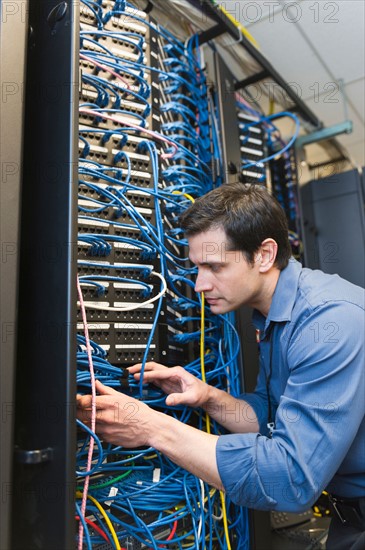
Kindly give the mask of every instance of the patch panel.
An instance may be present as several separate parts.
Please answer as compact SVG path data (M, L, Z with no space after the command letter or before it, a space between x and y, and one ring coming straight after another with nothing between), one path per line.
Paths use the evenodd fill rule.
M125 14L121 17L117 15L111 17L108 21L104 23L104 29L108 31L115 32L134 32L141 35L146 36L148 33L148 26L137 20L133 18L133 15L141 19L146 19L146 14L143 12L127 6L125 10ZM108 3L103 3L103 7L112 10L114 6L112 2L106 2Z
M129 175L128 170L121 168L118 169L110 167L110 171L106 165L102 172L99 171L99 176L94 175L96 172L81 172L79 181L81 185L84 182L88 182L100 185L107 183L110 185L122 185L127 181L129 185L148 189L152 187L153 185L151 174L146 171L133 170ZM90 165L87 161L82 163L82 168L85 169L95 170L95 165L90 162ZM106 175L109 179L105 179Z
M110 357L109 361L115 364L129 366L141 362L144 358L145 348L134 345L129 348L120 346L117 345L114 350L110 350ZM169 346L168 348L160 349L152 343L147 356L147 361L155 361L160 362L162 357L166 366L173 366L181 363L186 354L186 350L181 347Z
M81 126L79 128L79 135L83 137L91 145L93 145L107 148L109 150L116 150L116 152L120 152L122 150L130 155L132 163L134 159L139 160L140 156L139 148L144 139L140 137L121 131L121 133L109 134L109 135L103 132L92 131L94 129L89 126ZM142 157L147 157L147 155L142 155Z
M79 114L79 119L81 123L88 124L94 127L116 130L117 129L122 129L129 126L133 127L137 126L141 128L141 131L143 131L143 126L142 128L141 121L136 117L131 116L134 113L126 114L121 113L113 114L113 120L101 118L103 117L93 116L87 113L81 112ZM148 129L148 123L144 126Z
M111 72L98 67L89 59L80 58L80 67L82 75L98 75L107 80L113 83L116 88L120 88L121 93L125 92L126 87L139 94L141 90L141 79L145 80L145 85L148 85L149 81L149 77L148 73L138 71L131 68L124 67L121 65L118 69L118 73L123 80L116 78Z
M296 232L299 236L299 223L298 200L297 196L298 178L294 148L291 148L277 159L269 162L272 186L272 190L274 195L285 210L288 220L289 230ZM273 153L282 145L277 145L276 148L271 148L269 153ZM298 254L300 250L294 249L293 253Z
M239 129L244 133L258 138L264 136L264 130L261 122L258 117L245 113L241 111L238 111L237 114L239 126Z
M237 111L238 119L240 147L242 165L253 163L255 164L246 168L241 168L241 173L246 183L260 183L265 184L266 180L266 166L260 161L264 159L266 155L264 139L265 135L263 126L258 117L253 116L241 111Z
M258 149L253 148L255 147L249 146L244 141L244 145L241 145L240 150L242 155L243 161L247 160L251 160L255 162L260 162L260 160L264 158L264 154L262 150ZM259 167L263 167L263 163L262 165Z
M243 178L245 183L262 184L266 183L265 182L265 175L264 171L258 171L260 170L255 171L253 170L257 167L254 166L249 169L242 169L241 174L242 172Z
M108 103L104 102L103 103L102 107L106 109L115 109L118 102L118 108L131 113L143 116L148 112L149 108L148 103L141 102L125 99L123 99L122 95L128 95L128 92L125 88L121 90L114 90L117 97L111 93L109 94ZM81 94L81 103L91 103L100 106L100 96L92 82L83 82ZM148 118L146 116L146 126L150 126Z
M106 54L109 50L115 57L141 63L148 62L145 56L141 60L141 50L144 54L147 46L145 42L142 38L138 38L130 33L128 35L124 35L121 33L110 33L110 36L106 33L99 34L95 32L95 28L82 22L80 25L82 44L82 49L97 53Z
M133 52L139 52L140 48L144 53L147 48L147 39L146 35L139 37L136 35L139 33L129 33L125 36L121 33L112 33L108 34L106 33L98 37L98 40L103 46L107 48L118 56L120 56L120 52L123 52L122 56L131 51L135 55L137 54Z
M152 324L128 323L111 323L91 322L88 326L90 339L99 344L108 344L112 347L118 344L146 344L150 335ZM77 324L77 329L81 334L83 330L82 323Z
M95 13L91 10L87 4L80 2L80 11L79 15L81 24L86 24L93 28L98 28L101 23L102 11L99 6L95 6ZM100 19L96 16L99 15Z
M128 264L115 262L114 264L105 261L101 262L97 262L93 260L89 260L90 264L84 261L78 261L78 266L79 274L86 275L108 275L112 274L114 276L128 278L145 280L144 272L145 268L149 271L153 270L153 264L140 264L134 270L133 265L129 266Z
M113 224L109 224L98 220L96 218L94 222L89 220L85 220L78 217L78 232L83 233L103 235L114 235L113 227L114 228ZM128 234L134 234L130 230Z
M145 295L145 291L144 287L135 283L124 283L101 281L101 283L105 289L102 295L94 285L87 283L82 283L82 287L84 299L93 301L96 303L99 296L100 300L103 304L113 307L122 309L131 302L142 303L148 299ZM152 294L148 297L153 297L154 285L148 284L149 287Z
M155 314L155 304L149 304L143 307L139 307L137 303L128 304L137 308L130 311L124 311L121 309L117 311L111 311L93 308L94 304L98 306L106 302L93 302L85 301L85 306L87 310L87 317L90 322L116 322L141 323L147 323L153 321ZM79 310L78 313L78 320L81 320L81 315Z
M154 206L154 197L148 193L143 191L127 189L126 190L124 185L99 183L97 187L100 191L96 190L95 188L81 183L79 186L79 194L83 197L80 201L79 205L86 205L86 198L90 198L89 206L92 206L94 200L96 205L100 206L100 202L104 202L107 197L103 194L103 190L105 190L107 194L111 187L112 188L120 191L127 200L125 205L116 207L117 210L121 208L129 209L130 207L129 203L136 209L136 213L145 216L148 221L151 221L152 210Z
M148 27L140 22L138 22L133 18L133 14L144 20L146 16L144 12L127 7L125 12L130 14L122 16L124 17L112 16L103 26L105 30L121 32L133 32L145 36L148 31ZM102 8L95 3L93 4L96 14L100 16L99 19L95 14L86 4L81 3L80 8L80 20L81 24L85 24L97 29L101 26L102 20L102 10L112 10L114 7L112 3L104 2L102 4Z
M142 362L143 358L144 358L145 348L144 346L131 345L130 348L125 347L118 345L110 352L109 357L109 361L114 364L123 364L127 366ZM160 356L159 352L154 344L151 344L147 358L148 361L157 361Z
M124 148L120 149L116 149L112 147L112 143L108 142L101 146L102 138L103 136L100 134L96 137L90 139L87 132L80 132L80 134L83 138L83 140L79 140L79 153L81 158L95 160L104 165L108 165L112 167L127 169L128 163L125 155L121 155L121 151L124 151ZM145 171L150 172L150 158L146 155L129 151L128 158L133 172Z
M128 243L118 242L113 243L110 251L105 252L104 246L97 246L83 242L82 240L78 240L78 258L91 261L101 258L105 258L111 263L119 262L126 263L139 263L142 261L152 261L156 259L157 253L155 250L148 251Z
M107 235L124 237L132 239L137 240L141 239L141 233L139 229L130 225L125 224L125 226L120 225L116 225L116 223L111 222L101 221L95 218L93 219L84 219L79 215L78 222L78 232L81 233L92 234L104 236Z
M114 206L108 206L108 203L105 203L105 206L102 211L96 211L94 210L100 209L100 205L91 200L79 199L78 203L80 211L84 214L86 214L91 217L95 217L99 220L106 220L117 221L121 223L135 224L127 209ZM155 214L152 209L142 208L134 208L140 216L139 217L140 222L143 226L143 219L150 223L154 224L155 220ZM80 206L88 210L86 211L80 210ZM94 211L87 211L93 209Z
M250 135L243 136L245 135L240 135L240 139L241 147L245 146L249 149L253 150L253 151L257 150L258 151L263 152L263 143L262 139L255 138L248 136Z

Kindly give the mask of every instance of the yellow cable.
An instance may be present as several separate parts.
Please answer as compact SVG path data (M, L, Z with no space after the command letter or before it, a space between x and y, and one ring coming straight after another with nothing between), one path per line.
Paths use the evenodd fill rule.
M238 21L221 5L217 5L217 7L242 33L257 49L261 49L260 48L258 43L245 27Z
M220 495L222 508L223 516L223 522L224 530L227 546L227 550L231 550L231 547L229 538L228 525L226 509L225 500L225 496L223 491L220 491Z
M204 330L205 326L205 311L204 309L205 305L205 301L204 294L202 291L201 296L201 324L200 347L200 355L201 367L202 381L206 383L205 366L205 334ZM195 199L190 195L186 193L183 193L179 191L173 191L173 193L178 194L183 194L187 198L193 203L195 202ZM206 413L206 429L207 433L211 433L210 426L210 421L208 413Z
M201 369L202 381L206 383L205 362L205 297L203 291L201 294L201 321L200 325L201 330L200 341L200 355ZM224 493L220 490L220 495L222 506L224 531L227 543L227 550L231 550L228 529L228 525L225 502L225 498ZM206 429L207 433L211 434L210 424L210 420L209 415L210 414L206 413ZM174 193L182 194L186 197L192 202L195 202L194 198L190 195L186 193L181 193L178 191L174 191ZM213 493L214 495L215 489Z
M173 194L180 194L186 197L187 198L193 203L195 202L195 200L190 194L181 192L177 190L175 190L174 189Z
M105 511L101 505L95 498L90 495L87 495L87 498L91 500L96 506L104 518L106 522L111 534L117 550L121 550L121 546L120 545L114 528L110 520ZM76 497L81 498L83 496L81 492L77 491L76 493Z
M201 369L202 381L206 383L205 362L205 297L203 291L201 294L201 320L200 351L200 355ZM206 420L206 429L207 433L211 434L210 424L210 420L209 415L207 412L205 416Z
M206 382L205 363L205 297L203 291L201 294L201 321L200 350L201 372L203 382ZM231 550L228 529L228 525L226 509L225 502L225 496L223 491L220 491L221 505L222 503L223 521L224 531L226 539L227 545L227 550ZM210 425L210 420L209 415L210 414L206 413L206 429L207 433L211 434Z
M186 193L181 193L193 203L195 202L195 200L190 194Z

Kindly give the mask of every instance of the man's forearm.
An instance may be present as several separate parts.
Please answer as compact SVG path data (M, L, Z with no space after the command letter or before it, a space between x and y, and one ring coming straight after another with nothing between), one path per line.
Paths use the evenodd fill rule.
M153 426L149 440L150 445L167 456L175 463L193 474L209 484L219 489L223 489L222 482L219 475L216 459L216 447L218 436L205 433L192 427L182 423L175 419L163 413L156 412L156 415L153 420Z
M203 408L209 415L212 418L232 433L256 433L260 430L256 415L252 407L243 400L236 398L225 392L214 387L209 386L209 398L203 406Z

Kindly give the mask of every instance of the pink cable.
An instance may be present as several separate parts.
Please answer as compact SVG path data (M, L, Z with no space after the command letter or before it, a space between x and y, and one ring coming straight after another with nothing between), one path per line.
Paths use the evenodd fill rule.
M121 80L124 84L126 84L127 89L130 89L130 86L127 80L126 80L117 73L111 69L110 69L106 66L96 61L92 58L90 58L80 53L79 56L85 60L97 66L105 71L110 73L111 74L116 78Z
M139 126L128 123L128 127L130 127L153 137L158 140L162 141L174 147L175 150L171 153L165 154L161 154L161 158L164 159L171 158L175 155L178 150L178 148L176 144L158 133ZM98 116L121 124L121 121L114 117L100 112L96 110L84 108L80 108L79 112L91 115L96 117Z
M79 278L77 275L77 288L80 306L85 337L88 360L90 372L92 394L91 415L91 428L92 432L95 432L96 417L96 397L95 378L92 357L92 351L90 343L86 314ZM85 517L86 504L89 484L90 476L86 476L83 490L83 494L80 512L83 518ZM91 469L92 458L94 445L94 438L90 436L90 439L87 462L87 472ZM79 529L78 550L82 550L83 544L83 536L84 528L82 523L80 520Z

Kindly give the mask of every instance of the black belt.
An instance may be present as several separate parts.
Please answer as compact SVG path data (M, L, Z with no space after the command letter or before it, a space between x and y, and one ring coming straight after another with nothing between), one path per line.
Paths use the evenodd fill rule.
M343 525L351 525L357 527L364 528L365 521L365 517L360 505L361 502L365 502L365 497L361 497L356 499L347 499L339 497L338 496L329 494L329 499L332 505L333 510Z

